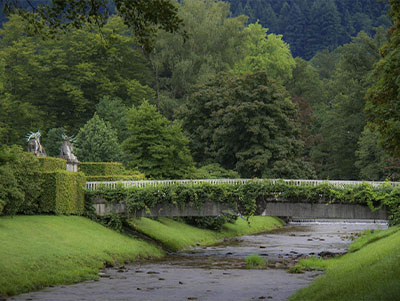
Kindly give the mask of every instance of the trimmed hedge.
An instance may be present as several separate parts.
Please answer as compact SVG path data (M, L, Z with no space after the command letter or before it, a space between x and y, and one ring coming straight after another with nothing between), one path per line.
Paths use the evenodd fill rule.
M39 160L41 167L41 171L46 172L50 172L58 170L66 170L66 160L60 158L50 157L38 157L37 159Z
M100 176L87 176L86 179L88 181L132 181L136 181L145 180L145 176L143 174L139 173L138 174L126 175L120 175Z
M41 176L43 177L42 192L39 202L39 211L42 213L53 213L59 215L63 214L68 215L72 214L77 215L82 215L84 212L84 190L86 179L84 173L75 173L62 170L51 172L43 172Z
M118 162L81 162L79 165L79 171L83 172L86 176L104 176L117 175L121 175L126 173L126 171L122 163Z

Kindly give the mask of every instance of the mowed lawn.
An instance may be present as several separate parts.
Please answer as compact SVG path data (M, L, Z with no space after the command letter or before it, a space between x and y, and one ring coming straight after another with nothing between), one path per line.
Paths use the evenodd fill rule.
M180 250L197 244L204 245L210 245L215 243L220 239L238 236L263 232L281 227L284 223L281 219L274 217L268 217L254 216L249 218L249 223L239 217L234 224L228 223L224 224L221 231L217 231L201 229L169 218L162 218L155 219L144 218L132 219L128 221L132 228L159 242L171 250Z
M358 300L400 300L400 226L396 226L383 231L376 231L365 236L362 236L356 240L350 248L353 252L339 258L327 260L316 259L306 260L300 263L303 265L316 268L321 267L326 269L326 274L318 279L308 287L297 292L289 300L338 300L342 301L347 300L351 301Z
M83 217L71 216L16 216L14 217L0 217L0 296L7 296L29 291L36 290L49 285L74 283L88 279L97 279L98 270L107 262L133 260L139 257L161 257L165 252L146 242L117 233Z

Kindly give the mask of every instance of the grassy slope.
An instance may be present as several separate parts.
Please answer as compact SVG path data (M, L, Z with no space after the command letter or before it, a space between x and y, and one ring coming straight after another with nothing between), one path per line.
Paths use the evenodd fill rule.
M257 233L276 228L282 225L282 221L280 219L273 217L250 217L250 227L247 222L241 219L238 219L235 224L225 224L221 232L201 229L167 218L159 218L158 220L154 220L147 218L131 219L129 223L136 230L160 242L170 249L175 250L183 249L197 244L206 245L214 244L219 240L226 237L231 237L248 234Z
M326 274L318 279L308 287L297 292L289 300L400 300L400 225L381 232L377 232L361 237L354 242L356 249L361 248L356 252L347 254L340 258L328 260L313 259L303 261L302 265L313 267L322 267L326 269Z
M163 252L148 243L119 234L100 225L82 217L50 216L17 216L12 218L0 217L0 296L9 295L35 290L48 285L72 283L97 277L98 270L102 267L104 262L117 260L122 261L139 257L156 256L162 256Z

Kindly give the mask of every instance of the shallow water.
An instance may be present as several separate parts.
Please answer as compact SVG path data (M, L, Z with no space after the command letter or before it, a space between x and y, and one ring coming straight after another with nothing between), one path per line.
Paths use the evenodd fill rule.
M297 290L310 284L321 272L317 271L307 272L303 274L287 274L287 268L302 258L312 256L330 257L345 253L353 237L366 229L385 229L388 225L381 223L316 221L302 222L291 223L281 229L262 234L245 236L225 241L219 245L208 247L197 247L183 252L173 253L161 260L150 262L144 262L129 266L106 269L102 271L100 281L91 281L68 286L52 287L39 292L23 294L9 299L14 300L220 300L285 300ZM245 257L252 254L258 254L268 260L267 268L256 270L245 269Z

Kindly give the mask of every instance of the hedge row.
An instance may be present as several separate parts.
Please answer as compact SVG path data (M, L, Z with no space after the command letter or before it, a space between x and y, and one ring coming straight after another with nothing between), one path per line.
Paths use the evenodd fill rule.
M145 180L145 178L143 174L137 173L139 174L125 175L119 175L99 176L86 176L86 180L89 181L99 181L103 182L108 181L138 181Z
M270 181L250 181L243 184L223 184L213 185L206 183L184 185L184 184L167 185L125 188L121 186L116 189L101 188L94 191L86 191L87 201L97 197L102 198L111 203L126 202L129 213L134 213L140 210L152 208L160 204L174 204L182 209L188 202L194 204L196 208L201 208L205 202L210 201L229 204L243 215L253 215L257 207L257 201L273 199L278 202L288 201L295 202L351 203L368 205L372 211L387 205L392 214L390 218L393 224L400 224L400 187L392 187L389 183L376 187L365 183L361 185L347 186L341 188L324 183L316 186L306 185L296 186L283 181L274 182Z
M79 171L83 172L86 176L105 176L118 175L122 175L126 173L124 166L119 162L81 162L79 165Z
M58 170L65 170L66 168L66 160L60 158L50 157L38 157L37 159L39 160L41 167L41 171L48 172L50 172Z
M52 213L60 215L64 214L68 215L72 214L77 215L82 215L84 212L84 189L86 181L85 175L82 173L76 173L65 171L59 171L52 172L45 172L40 175L43 179L42 187L42 191L39 204L39 209L40 213Z

